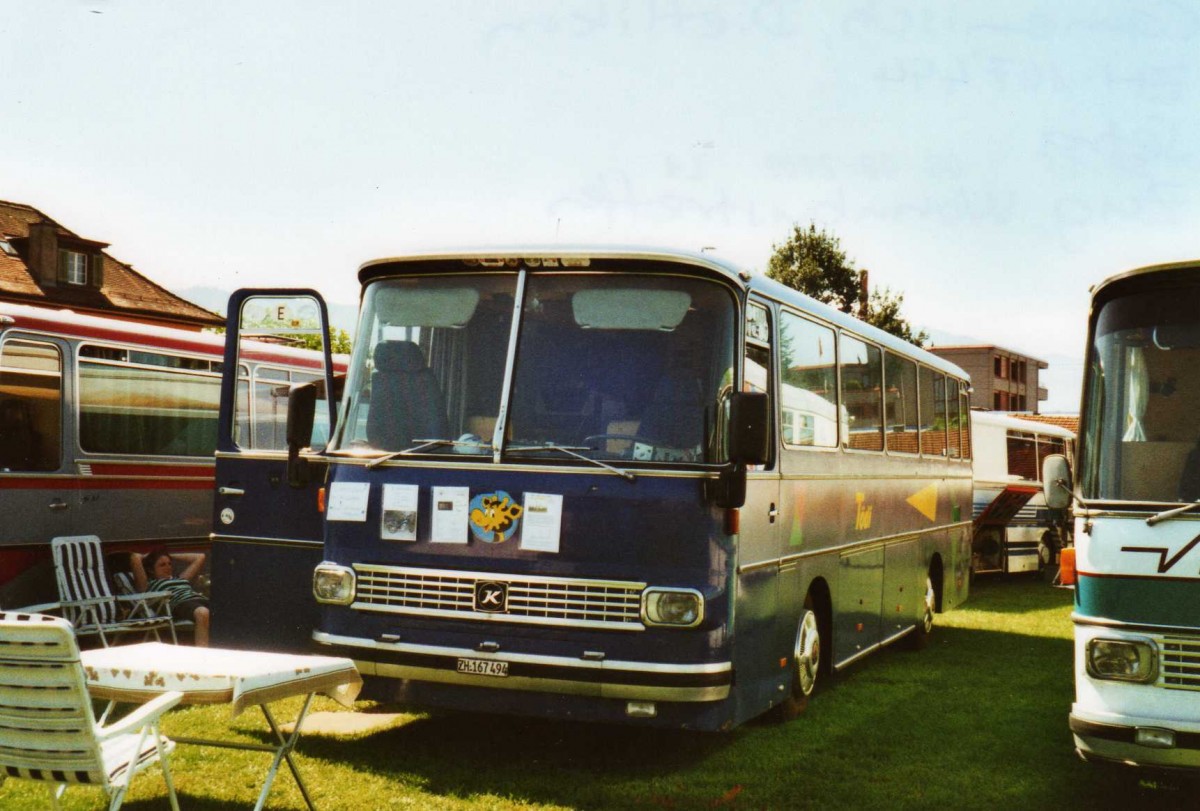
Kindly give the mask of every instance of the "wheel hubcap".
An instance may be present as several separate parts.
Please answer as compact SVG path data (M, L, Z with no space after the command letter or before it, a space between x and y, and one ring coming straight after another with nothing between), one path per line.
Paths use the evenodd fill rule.
M924 632L928 634L932 631L936 599L931 580L927 576L925 598L925 603L923 619Z
M801 695L810 696L815 686L820 663L820 641L816 616L812 611L806 611L801 622L797 638L795 654L797 685Z

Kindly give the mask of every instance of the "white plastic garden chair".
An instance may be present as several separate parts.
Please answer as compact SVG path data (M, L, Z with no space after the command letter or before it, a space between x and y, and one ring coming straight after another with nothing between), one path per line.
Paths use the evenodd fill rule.
M72 625L64 619L36 613L5 612L0 613L0 769L10 778L46 782L54 807L59 809L59 799L71 783L99 786L110 797L109 811L119 809L134 775L157 762L161 764L172 809L179 809L167 758L175 745L158 731L160 715L180 702L182 693L175 691L160 695L120 720L106 726L96 722Z

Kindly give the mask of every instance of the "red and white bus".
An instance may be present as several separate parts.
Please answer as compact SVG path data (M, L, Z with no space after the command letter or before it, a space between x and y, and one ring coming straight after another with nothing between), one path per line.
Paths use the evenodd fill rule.
M224 347L222 336L38 307L0 303L0 515L0 606L17 606L54 599L56 593L48 543L55 536L97 534L113 553L164 543L177 548L207 548L212 518L214 455ZM324 377L321 354L280 344L263 344L240 359L237 429L244 443L253 448L283 448L288 386Z

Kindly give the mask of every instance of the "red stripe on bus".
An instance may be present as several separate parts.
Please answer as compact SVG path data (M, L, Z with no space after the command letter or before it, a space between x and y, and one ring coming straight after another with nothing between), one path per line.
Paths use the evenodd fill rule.
M145 464L129 464L89 463L92 475L101 476L146 476L169 477L212 477L214 473L214 465L176 466Z
M319 355L314 359L290 357L283 357L274 353L243 345L239 354L239 361L253 361L276 365L284 364L294 367L299 367L319 371L324 369L323 357ZM262 382L276 382L286 385L286 381L275 381L266 380Z
M59 490L76 489L99 490L209 490L213 488L214 478L211 473L207 476L199 480L152 478L138 479L102 478L78 476L51 477L37 479L21 478L0 478L0 490L8 489L31 490Z
M41 318L19 313L14 327L29 330L38 330L66 337L84 340L101 340L128 345L153 347L213 356L219 360L223 355L224 341L219 339L210 340L159 334L137 328L170 330L174 328L164 326L131 324L131 329L123 329L117 326L107 327L83 324L67 319Z
M115 319L101 315L83 315L25 305L14 305L4 312L15 320L9 328L44 333L51 336L80 341L96 340L118 344L130 349L149 348L202 355L219 362L224 359L225 337L189 331L170 326ZM310 350L281 346L277 352L273 345L256 343L242 345L239 361L251 360L286 367L297 367L319 371L325 366L320 353L312 352L316 357L305 356ZM346 364L335 359L335 371L344 371ZM89 323L92 319L109 323Z

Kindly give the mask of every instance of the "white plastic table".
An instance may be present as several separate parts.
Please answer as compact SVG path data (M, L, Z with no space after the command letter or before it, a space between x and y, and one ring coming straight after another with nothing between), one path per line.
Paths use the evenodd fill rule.
M300 737L301 726L315 693L327 695L345 706L351 706L362 686L361 678L352 660L343 658L170 645L154 642L82 651L81 657L90 694L114 702L144 702L166 691L182 691L184 704L231 704L231 719L250 706L260 706L278 745L251 744L208 739L172 738L178 743L273 752L274 756L255 808L261 811L281 762L286 761L310 810L316 810L291 755ZM268 703L300 694L306 697L291 734L285 738L269 709Z

